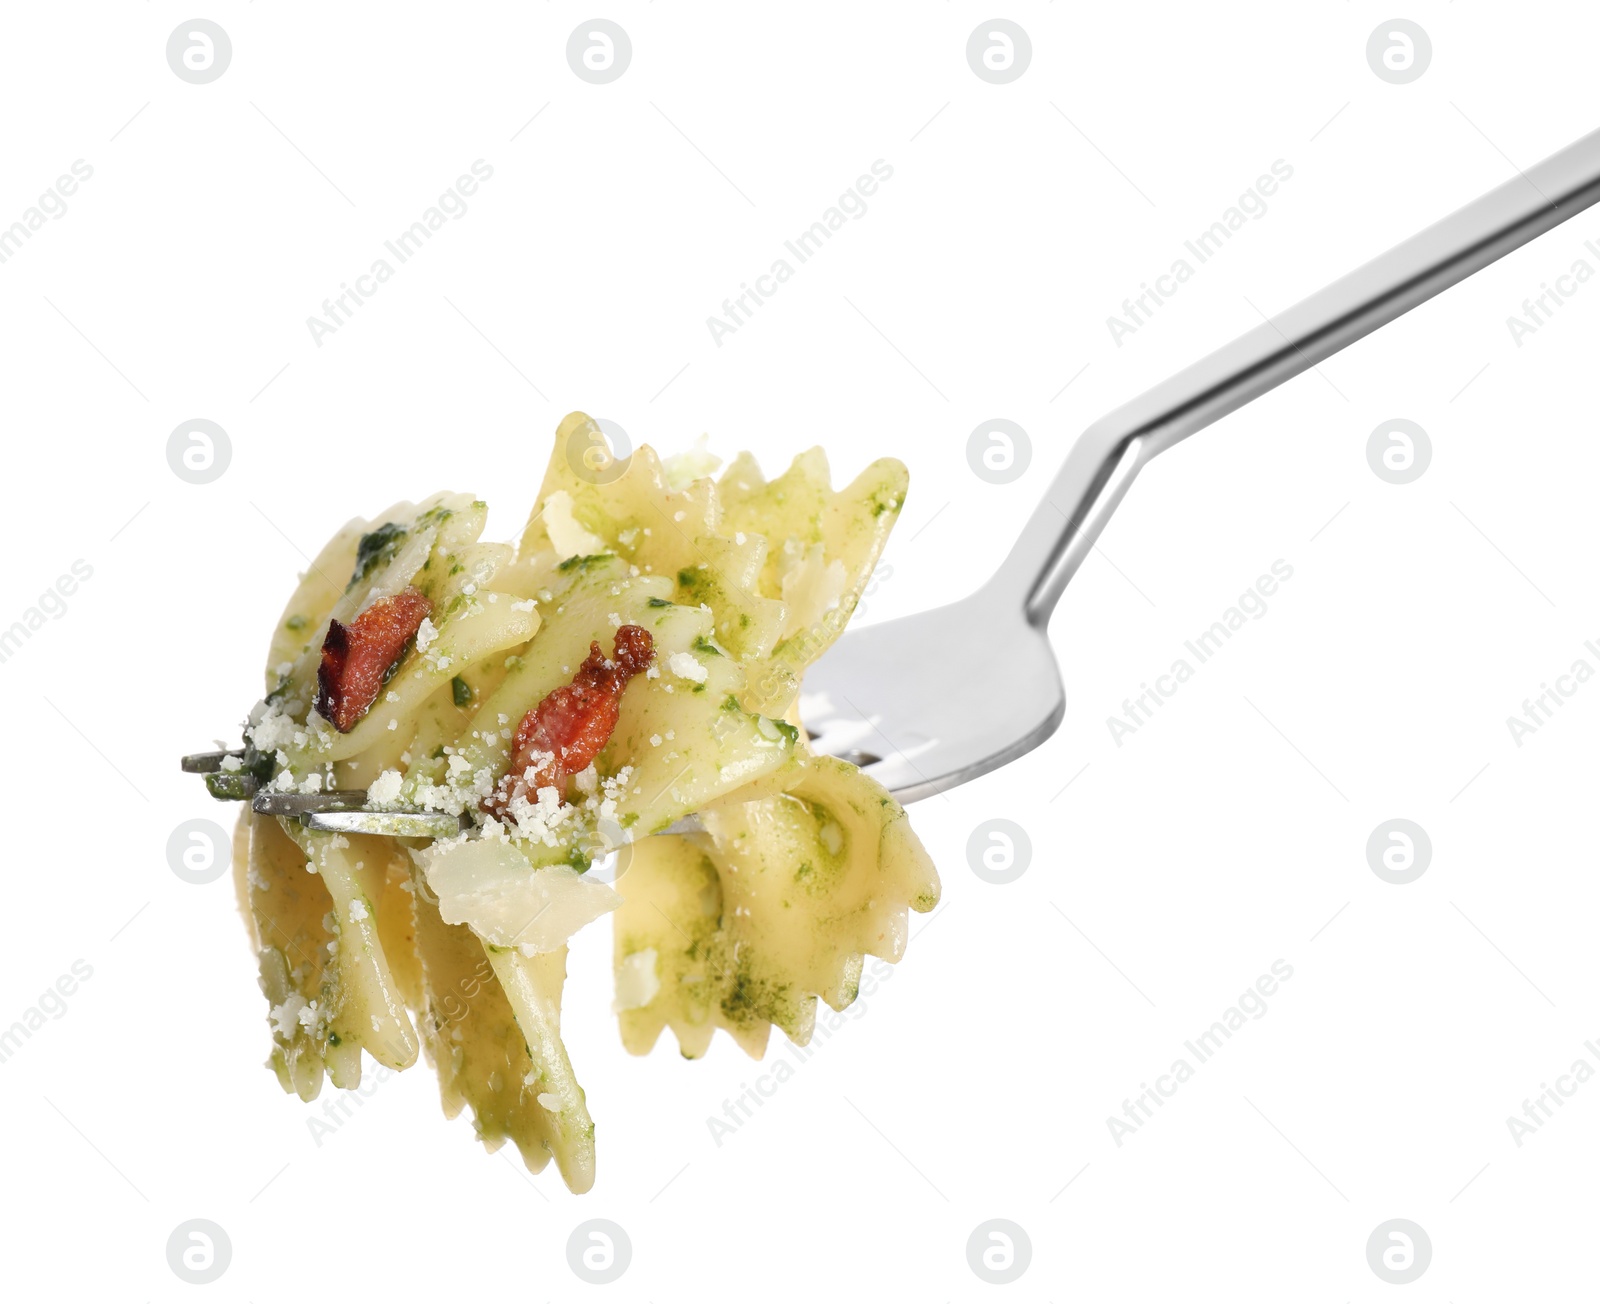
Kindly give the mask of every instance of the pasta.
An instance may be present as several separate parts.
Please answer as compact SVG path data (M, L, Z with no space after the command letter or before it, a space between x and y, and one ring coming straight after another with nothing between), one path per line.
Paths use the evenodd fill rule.
M759 1058L774 1026L801 1045L811 1037L818 998L839 1010L854 1000L865 955L900 960L910 911L934 908L939 879L897 801L854 765L810 752L796 709L802 672L845 628L905 498L905 468L883 459L836 492L820 449L805 453L772 482L743 454L719 477L703 449L664 463L647 447L611 462L596 423L579 412L563 420L533 513L515 545L483 542L484 502L446 493L346 525L311 562L272 633L265 694L248 716L243 753L222 766L249 774L269 795L364 790L367 808L455 816L461 832L435 839L315 832L296 819L243 810L234 868L269 1007L272 1067L284 1088L310 1101L327 1078L346 1090L360 1083L362 1052L397 1070L425 1055L437 1072L447 1116L469 1107L478 1137L491 1151L510 1140L536 1173L553 1157L569 1188L583 1193L595 1180L595 1129L560 1033L568 938L610 913L618 1016L624 1047L643 1055L669 1027L685 1057L704 1055L718 1027Z

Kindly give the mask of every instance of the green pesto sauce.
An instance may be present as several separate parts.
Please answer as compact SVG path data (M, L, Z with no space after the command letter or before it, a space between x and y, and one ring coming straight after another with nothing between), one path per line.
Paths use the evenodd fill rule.
M385 564L392 559L408 533L406 527L394 522L386 522L373 531L363 534L358 545L355 566L348 588L367 579L380 564Z

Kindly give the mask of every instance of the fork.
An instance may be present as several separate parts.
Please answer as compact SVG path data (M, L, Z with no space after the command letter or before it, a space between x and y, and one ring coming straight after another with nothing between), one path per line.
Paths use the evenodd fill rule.
M205 774L208 791L219 800L248 800L257 814L296 818L309 830L344 833L368 833L399 837L443 838L452 836L470 825L470 817L413 808L369 808L364 789L331 789L315 793L281 792L264 789L255 758L246 748L189 754L180 760L184 772ZM223 768L229 758L240 764L233 770Z
M799 707L813 749L855 762L903 803L929 797L1005 765L1045 742L1065 716L1065 695L1046 626L1057 601L1140 471L1154 456L1327 358L1600 200L1600 132L1596 130L1091 424L1080 437L1001 567L981 590L948 606L847 632L807 673ZM205 773L213 796L251 800L256 811L298 817L309 829L437 837L457 832L458 817L420 810L368 810L363 791L290 794L264 792L248 770L222 771L223 757L252 761L242 752L212 752L183 758L184 770ZM667 832L693 826L682 820Z
M1052 609L1139 472L1155 455L1309 368L1600 200L1600 132L1596 130L1103 417L1084 430L1002 566L981 590L951 605L849 632L806 673L800 711L814 748L853 760L904 802L932 796L1011 762L1046 741L1063 719L1066 699L1046 629Z

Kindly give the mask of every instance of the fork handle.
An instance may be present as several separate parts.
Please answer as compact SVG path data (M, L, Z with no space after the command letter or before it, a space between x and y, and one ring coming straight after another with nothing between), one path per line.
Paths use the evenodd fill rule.
M1600 200L1600 132L1596 130L1094 422L1081 435L999 573L1030 585L1022 599L1029 622L1042 626L1142 466L1153 456L1288 380Z

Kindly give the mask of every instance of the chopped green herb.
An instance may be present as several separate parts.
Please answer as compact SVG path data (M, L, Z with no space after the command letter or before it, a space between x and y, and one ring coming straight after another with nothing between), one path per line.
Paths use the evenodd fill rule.
M298 632L307 628L309 622L306 617L297 614L288 618L285 623L285 628L294 632Z
M473 699L472 689L462 677L458 675L452 678L451 683L452 695L455 706L464 707L470 704Z
M251 775L241 772L220 772L206 773L204 780L210 795L217 800L232 801L247 801L256 793L257 781Z
M647 602L647 606L651 608L665 608L675 605L668 600L655 597L650 597Z
M378 566L391 560L408 533L406 527L393 522L387 522L370 532L362 535L358 545L355 568L350 581L350 586L367 579Z

